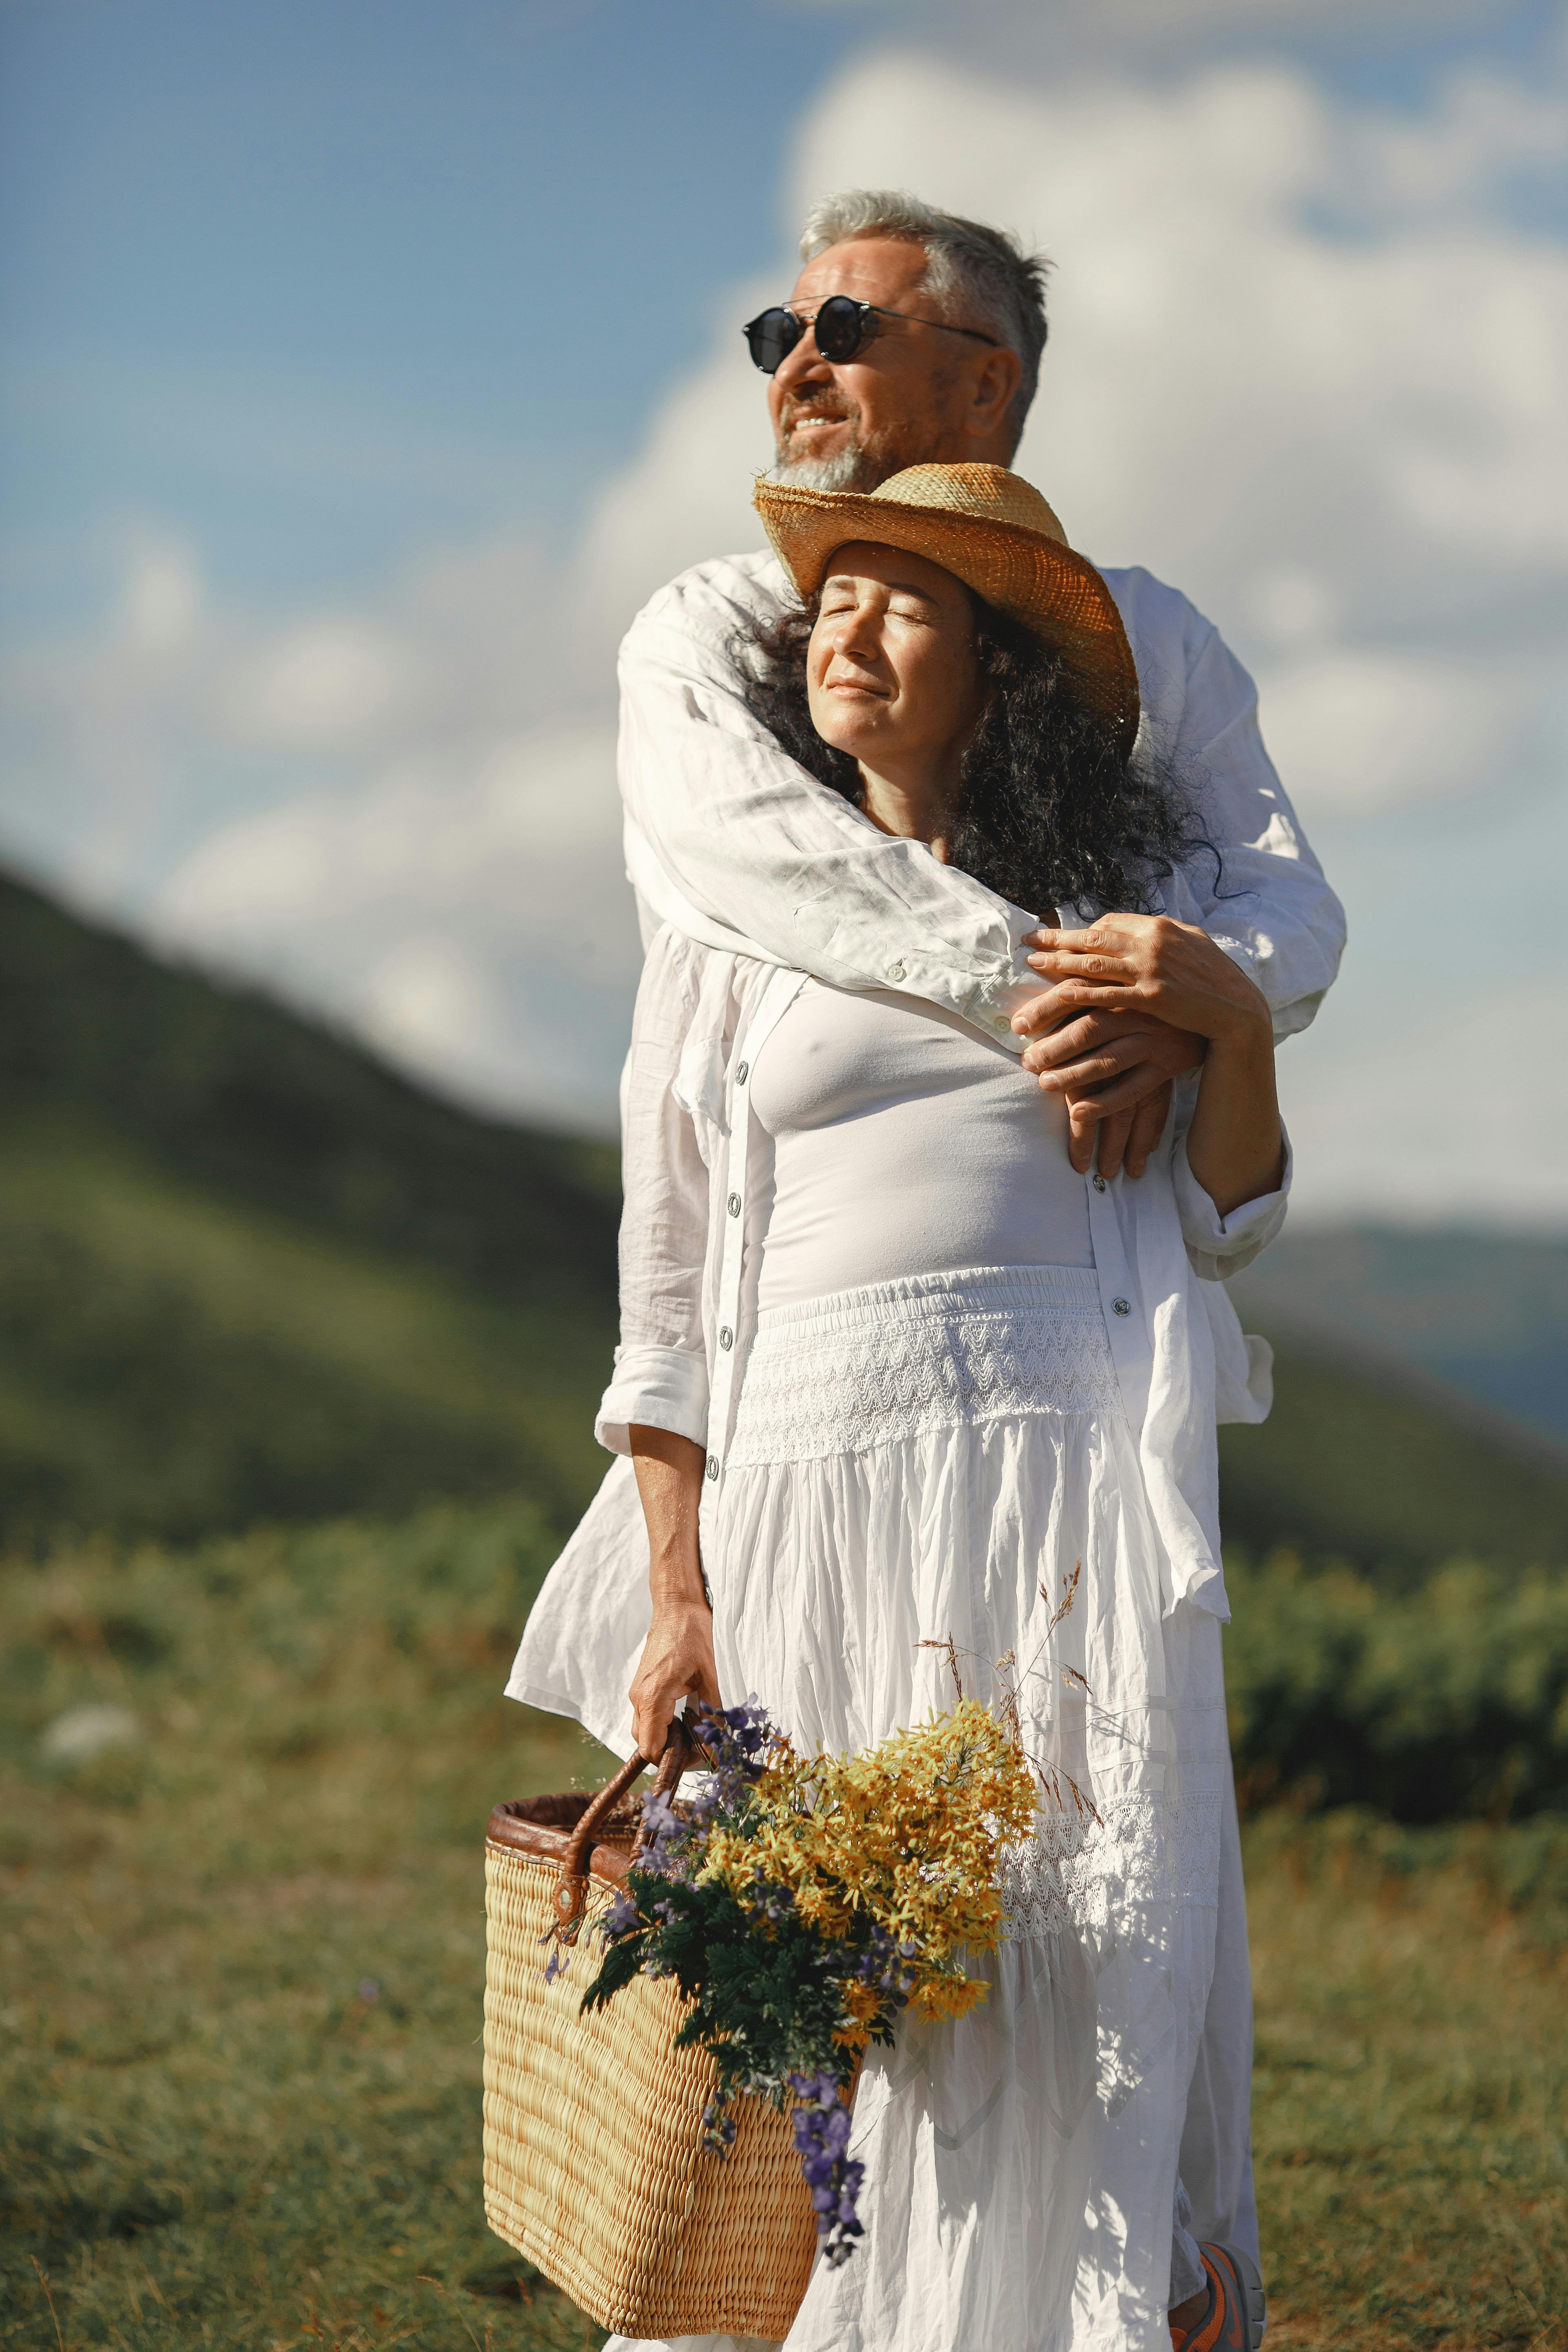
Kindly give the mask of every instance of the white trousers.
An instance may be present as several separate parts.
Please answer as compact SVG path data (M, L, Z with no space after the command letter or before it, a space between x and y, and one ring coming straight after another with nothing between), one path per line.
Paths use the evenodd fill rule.
M1215 1963L1199 2052L1190 2086L1180 2150L1180 2172L1173 2224L1171 2301L1175 2305L1199 2290L1204 2282L1197 2243L1215 2241L1239 2247L1258 2262L1259 2239L1253 2177L1250 2124L1253 2016L1248 1941L1234 1777L1229 1780L1224 1813L1218 1880Z

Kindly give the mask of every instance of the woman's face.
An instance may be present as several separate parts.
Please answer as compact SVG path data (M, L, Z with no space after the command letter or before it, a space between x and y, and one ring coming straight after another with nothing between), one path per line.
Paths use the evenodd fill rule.
M811 719L820 737L879 775L924 773L934 782L954 781L958 758L981 710L982 694L975 652L973 612L968 592L953 575L923 557L872 542L853 542L837 549L829 563L807 652L807 683Z

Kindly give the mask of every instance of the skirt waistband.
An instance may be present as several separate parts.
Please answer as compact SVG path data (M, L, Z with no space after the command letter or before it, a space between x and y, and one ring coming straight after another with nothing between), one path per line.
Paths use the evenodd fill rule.
M835 1291L812 1299L760 1309L757 1333L836 1331L877 1323L942 1318L956 1312L969 1315L1056 1307L1100 1312L1099 1282L1093 1268L1048 1265L969 1268L897 1278L886 1282Z
M1019 1416L1079 1414L1119 1408L1120 1395L1093 1269L1044 1265L964 1269L846 1290L762 1312L741 1373L741 1391L728 1460L733 1467L818 1459L894 1443L924 1431Z

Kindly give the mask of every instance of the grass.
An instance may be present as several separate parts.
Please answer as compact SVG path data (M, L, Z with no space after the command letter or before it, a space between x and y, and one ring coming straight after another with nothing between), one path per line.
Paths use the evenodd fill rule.
M1 1573L0 1886L0 2344L47 2352L286 2351L409 2345L435 2352L522 2352L598 2344L598 2333L485 2230L478 2180L483 1817L496 1797L594 1779L599 1756L574 1732L500 1698L506 1661L553 1538L530 1505L428 1511L391 1528L348 1523L170 1551L87 1546ZM1411 1832L1344 1811L1319 1817L1266 1814L1247 1829L1258 2008L1258 2162L1279 2352L1499 2345L1563 2352L1568 2286L1563 2039L1568 1832L1558 1820ZM119 1709L127 1743L74 1762L47 1754L47 1729L89 1707Z
M1568 1831L1563 1825L1405 1833L1349 1810L1306 1823L1276 1813L1252 1824L1246 1841L1257 2009L1254 2128L1272 2352L1426 2352L1426 2347L1559 2352L1568 2344L1568 2057L1562 2027L1568 1990Z

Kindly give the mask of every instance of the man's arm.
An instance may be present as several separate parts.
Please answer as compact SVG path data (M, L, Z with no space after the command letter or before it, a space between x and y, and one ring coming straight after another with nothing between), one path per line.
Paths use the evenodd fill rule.
M893 987L943 1005L1020 1052L1028 1040L1014 1030L1012 1015L1036 994L1019 953L1026 916L917 844L885 835L788 759L746 709L732 644L749 612L778 610L784 588L772 562L744 557L696 568L661 593L638 617L623 646L620 769L632 880L661 917L714 945L751 951L847 987ZM1152 736L1201 799L1200 817L1224 860L1216 889L1207 859L1173 881L1177 918L1202 923L1256 981L1270 1005L1278 1035L1306 1025L1334 975L1343 938L1343 917L1304 840L1258 735L1252 683L1188 601L1144 573L1108 573L1138 656Z
M732 645L749 613L777 613L784 594L783 576L769 560L746 558L699 567L667 588L638 616L622 646L619 775L626 813L628 871L639 896L664 919L712 945L807 971L838 986L894 988L943 1005L1018 1051L1009 1015L1031 992L1017 945L1033 920L963 872L942 865L924 845L886 835L788 758L746 708Z

